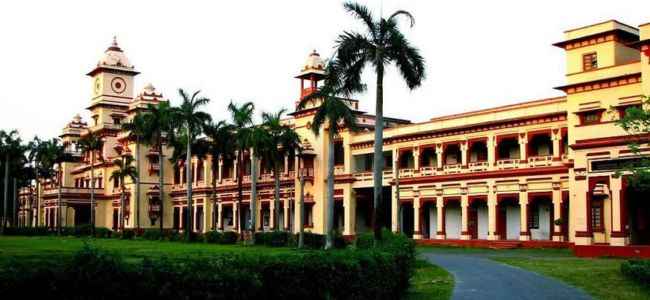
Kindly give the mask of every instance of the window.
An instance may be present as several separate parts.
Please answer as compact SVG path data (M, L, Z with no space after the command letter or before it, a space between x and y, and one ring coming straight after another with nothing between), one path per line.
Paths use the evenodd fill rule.
M587 71L591 70L599 68L598 67L597 57L596 53L589 53L583 55L583 71Z
M539 229L539 219L540 207L537 205L536 205L532 207L529 212L529 228L532 229Z
M113 118L113 124L118 125L122 124L121 123L121 118L117 117L113 117L112 120Z
M603 223L604 219L603 218L603 200L601 199L593 199L591 205L591 216L592 230L597 232L601 232L604 230Z
M588 125L600 123L602 111L594 111L592 112L588 112L584 113L581 117L581 124L584 125Z
M119 188L119 178L114 178L113 183L113 188Z

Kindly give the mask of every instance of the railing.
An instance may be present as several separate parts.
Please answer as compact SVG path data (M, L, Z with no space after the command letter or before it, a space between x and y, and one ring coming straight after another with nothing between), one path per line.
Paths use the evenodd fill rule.
M373 180L373 177L372 172L368 171L363 171L365 172L358 172L353 174L353 177L358 181L364 182Z
M532 167L551 166L553 161L553 156L534 156L528 158L528 164L531 168Z
M462 169L462 165L460 164L447 164L449 165L444 165L444 167L443 168L446 174L453 174L460 173Z
M474 172L487 171L489 167L489 163L486 161L478 161L476 162L472 162L468 163L468 167L470 171L470 172Z
M497 168L500 169L511 169L518 168L519 166L520 159L503 159L497 161Z
M390 168L389 170L384 170L382 173L384 181L385 180L392 180L394 176L393 172Z
M421 176L431 176L436 175L436 172L437 168L433 166L427 166L423 167L420 167L420 168L419 172Z
M407 178L414 177L415 175L415 171L416 170L408 168L410 169L399 169L399 177L402 178Z
M334 174L337 175L344 174L345 172L345 170L344 165L338 165L334 166Z
M90 188L85 188L65 187L61 187L61 193L64 194L90 194ZM58 194L58 188L54 187L46 189L43 192L44 195L54 195ZM103 189L97 188L95 188L95 193L98 194L102 193Z

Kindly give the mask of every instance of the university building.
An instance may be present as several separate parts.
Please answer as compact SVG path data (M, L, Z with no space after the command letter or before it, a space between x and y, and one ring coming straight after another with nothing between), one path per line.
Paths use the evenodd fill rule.
M384 219L391 229L430 243L497 243L501 240L575 247L584 251L607 251L611 254L650 244L650 204L646 196L631 192L625 175L616 176L623 165L640 159L627 146L632 141L643 142L642 153L649 153L648 136L631 136L614 123L630 107L641 107L643 95L650 95L650 23L634 27L613 20L566 31L564 40L553 45L566 52L566 82L556 88L566 95L435 118L417 123L387 117L383 144L385 163L383 174ZM133 79L138 73L115 41L89 74L92 94L88 108L92 119L86 122L77 116L64 128L61 137L77 160L62 165L61 218L57 219L59 189L55 183L43 182L38 193L25 189L21 194L21 223L50 226L88 223L90 214L90 155L76 150L76 141L89 131L102 134L105 144L95 165L97 226L117 228L119 212L124 210L127 227L158 227L162 217L164 227L184 230L187 182L183 165L158 160L158 150L168 158L172 149L139 146L120 126L148 105L168 100L150 84L135 93ZM259 212L254 223L260 230L269 230L277 221L284 230L297 231L300 218L298 173L305 174L305 226L308 231L323 233L325 229L327 134L313 135L310 123L319 104L317 100L303 109L295 109L285 121L299 133L305 152L301 158L287 157L281 175L281 204L276 208L273 199L273 177L270 170L259 169L257 207L250 208L251 154L244 153L244 196L242 208L249 217L252 208ZM344 130L335 140L335 228L347 237L369 230L372 211L372 163L374 116L361 111L358 100L348 100L362 130L355 132ZM238 218L236 161L193 158L192 164L195 218L192 231L233 230ZM126 181L128 195L125 207L120 206L120 184L109 180L113 159L133 154L140 172L139 185ZM312 52L296 77L301 88L288 106L317 89L324 74L324 64L318 53ZM164 187L158 185L161 162L165 170ZM157 191L165 190L165 200L161 203ZM215 196L211 184L214 177L217 183ZM280 211L280 219L274 220L275 210Z

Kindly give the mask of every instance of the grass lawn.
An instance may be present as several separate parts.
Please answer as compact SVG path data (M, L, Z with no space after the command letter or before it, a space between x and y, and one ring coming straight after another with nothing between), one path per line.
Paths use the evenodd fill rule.
M220 253L233 252L241 253L246 252L273 254L285 253L299 251L291 248L275 248L259 246L227 245L157 241L106 239L91 239L71 237L29 237L5 236L0 238L0 263L12 258L24 260L37 260L55 257L65 257L70 256L81 248L86 241L100 249L120 254L128 261L137 261L146 257L158 257L181 258L189 256L208 256Z
M547 257L538 257L533 259L522 257L492 257L492 259L497 261L529 270L552 277L574 286L582 289L597 299L650 299L650 289L647 288L623 276L620 270L620 264L626 260L609 258L569 258L565 257L559 258L551 255Z
M407 295L406 299L411 300L425 299L444 300L450 299L454 285L454 280L452 275L443 269L437 266L435 266L423 260L418 260L416 264L416 269L415 274L411 280L412 285Z

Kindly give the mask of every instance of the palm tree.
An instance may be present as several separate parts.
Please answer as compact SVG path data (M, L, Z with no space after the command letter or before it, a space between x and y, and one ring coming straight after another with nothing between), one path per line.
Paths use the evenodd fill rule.
M210 115L199 110L203 106L211 101L207 98L197 96L200 91L197 91L190 96L182 89L179 89L179 94L182 99L181 105L173 109L173 118L174 122L177 126L177 131L185 131L186 139L186 158L185 162L186 166L187 188L187 202L188 212L186 220L186 238L189 242L191 238L193 215L192 182L192 174L191 161L192 155L191 146L197 137L202 133L204 126L211 121Z
M210 156L212 161L211 166L212 178L211 176L212 196L212 202L215 203L217 193L216 189L218 173L219 161L222 159L231 159L234 153L234 146L231 142L233 138L233 130L232 126L223 121L208 124L205 128L205 136L209 139L209 143L207 151Z
M11 132L0 131L0 154L4 160L4 187L3 210L2 227L0 228L4 234L8 220L7 213L8 208L10 168L10 164L23 155L24 148L21 144L21 140L16 130L9 131Z
M317 137L320 133L321 129L327 132L327 151L328 155L327 170L327 222L326 243L325 248L329 249L333 247L334 200L334 140L341 130L345 129L356 130L357 126L356 117L348 102L344 99L339 97L343 92L341 88L340 66L338 61L334 59L329 61L326 70L325 85L315 92L301 99L299 107L304 108L309 102L316 101L321 101L320 105L317 110L313 118L311 129Z
M93 236L95 235L95 181L94 174L95 156L97 152L102 150L104 143L101 136L98 135L89 130L86 136L82 137L79 142L79 145L83 151L90 153L90 209L91 211L90 220Z
M121 128L129 133L129 139L135 140L136 150L135 148L136 165L135 167L138 175L135 180L135 185L136 215L135 220L136 228L140 228L140 173L141 175L140 164L141 159L140 150L140 145L143 138L146 132L146 121L142 113L136 113L135 117L129 122L122 124Z
M252 223L251 230L252 234L251 235L253 245L255 241L255 234L257 223L256 224L257 216L257 186L258 176L257 172L258 168L257 164L260 159L268 163L271 155L272 149L277 148L276 144L272 140L270 134L263 128L259 126L254 126L248 131L249 135L246 143L251 151L252 156L251 165L251 189L250 200L251 222ZM276 212L278 208L276 205Z
M57 234L61 236L61 220L62 202L61 195L63 182L62 181L62 171L63 163L71 160L71 155L66 150L64 145L56 137L45 143L43 151L43 163L47 168L46 174L47 173L57 185L57 213L56 218L57 230Z
M377 20L365 6L349 2L344 4L345 9L355 17L362 21L365 26L366 32L362 33L351 31L344 31L337 39L337 53L340 63L343 67L342 76L343 81L342 88L346 93L359 92L365 90L365 85L361 83L361 75L366 64L374 67L376 75L376 111L373 168L374 197L373 206L373 226L376 241L381 239L381 229L380 210L382 206L382 173L384 161L382 149L384 120L383 115L383 81L386 67L394 63L410 90L420 86L422 81L425 77L425 62L418 49L412 45L400 30L397 23L397 18L402 15L408 18L412 27L414 23L414 18L409 12L402 10L396 11L387 18L381 17Z
M44 148L45 148L45 143L38 138L38 136L35 136L32 141L29 142L27 147L29 152L28 159L33 165L33 171L35 183L35 195L31 195L36 201L37 210L36 217L36 222L35 226L39 226L40 216L40 212L41 210L40 205L39 186L40 182L39 179L42 173L41 171Z
M296 151L300 143L300 139L297 133L289 126L282 123L282 117L286 110L282 109L275 113L262 113L263 122L262 126L268 134L270 146L267 153L268 161L272 168L274 179L275 223L275 229L279 230L280 200L280 165L284 163L285 156Z
M240 234L242 230L241 221L244 214L241 209L241 205L243 198L243 187L242 183L243 177L243 165L244 151L247 151L250 132L250 128L252 125L252 120L254 109L254 104L251 102L247 102L240 105L231 102L228 107L228 109L231 113L232 125L235 131L234 134L234 142L236 146L237 164L237 185L238 194L237 211L239 212L239 216L235 225Z
M114 159L113 164L118 168L112 172L109 179L112 180L119 180L121 192L120 195L120 207L121 209L119 221L120 223L120 229L124 231L124 217L126 209L125 204L125 179L129 178L135 183L138 175L136 168L132 164L134 160L133 156L128 155L124 155L121 159Z
M164 177L164 158L163 145L172 129L171 121L173 109L167 100L156 105L149 104L146 112L144 116L144 129L143 143L154 147L158 149L159 175L159 197L160 205L159 218L161 235L164 229Z

